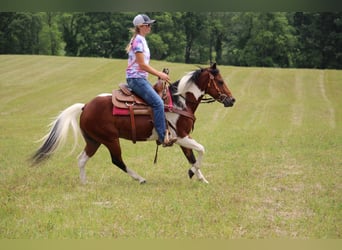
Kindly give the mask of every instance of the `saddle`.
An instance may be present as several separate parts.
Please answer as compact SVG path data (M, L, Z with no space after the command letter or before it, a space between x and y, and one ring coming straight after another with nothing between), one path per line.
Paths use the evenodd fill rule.
M113 115L130 115L132 110L134 115L152 115L152 109L142 98L137 95L129 88L127 84L121 83L118 89L112 91ZM158 94L164 101L164 105L166 109L170 109L173 105L171 95L169 90L163 82L159 80L153 87Z
M136 138L135 115L143 115L152 117L152 109L142 98L138 96L129 88L127 84L121 83L119 85L119 89L112 91L113 115L126 116L130 116L131 123L132 129L132 139L133 143L136 143ZM158 94L164 101L164 106L167 111L173 107L171 95L166 85L160 79L153 87Z

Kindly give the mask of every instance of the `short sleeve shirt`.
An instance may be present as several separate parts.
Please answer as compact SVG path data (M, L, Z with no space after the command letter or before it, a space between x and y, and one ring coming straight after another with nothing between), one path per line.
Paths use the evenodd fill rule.
M126 70L126 78L143 78L147 79L148 75L149 74L145 71L140 69L139 65L136 62L136 53L143 53L145 62L147 64L149 64L150 58L150 51L146 41L145 37L142 36L138 34L134 39L131 44L131 48L128 54L128 66Z

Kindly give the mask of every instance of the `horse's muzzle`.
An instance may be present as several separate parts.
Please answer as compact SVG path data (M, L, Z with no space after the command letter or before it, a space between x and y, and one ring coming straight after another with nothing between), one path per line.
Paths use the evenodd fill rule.
M236 101L234 97L227 97L223 99L222 102L224 105L224 107L232 107L234 105L235 101Z

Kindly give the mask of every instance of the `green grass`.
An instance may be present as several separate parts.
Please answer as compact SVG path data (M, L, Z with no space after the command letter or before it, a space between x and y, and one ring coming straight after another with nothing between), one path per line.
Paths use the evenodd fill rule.
M202 172L211 184L207 185L187 178L188 163L178 147L160 149L158 164L153 166L155 143L139 143L135 145L131 142L122 140L123 156L127 165L147 179L147 185L140 185L111 164L107 150L103 146L87 165L88 185L80 185L76 157L85 144L80 140L76 152L70 155L71 144L66 146L44 165L37 167L29 167L27 159L39 145L36 141L47 132L47 125L58 112L77 102L87 102L99 93L109 92L124 80L125 60L37 56L12 56L0 55L0 238L62 239L66 238L165 239L204 239L323 238L341 238L342 234L342 160L342 133L341 129L342 117L342 71L325 70L248 68L223 66L219 67L237 101L235 107L226 109L220 104L202 104L196 113L197 122L192 136L206 148ZM153 66L160 69L169 67L172 80L178 79L196 66L156 61L152 61Z

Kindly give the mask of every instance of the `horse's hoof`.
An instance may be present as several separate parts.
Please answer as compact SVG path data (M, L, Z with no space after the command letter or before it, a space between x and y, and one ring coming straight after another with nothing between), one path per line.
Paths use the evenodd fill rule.
M140 180L140 184L146 184L146 180L142 180L141 182Z
M206 184L209 184L209 182L204 178L198 180Z
M85 185L89 182L84 178L81 178L80 181L81 185Z
M194 175L194 172L190 169L189 168L188 172L189 177L191 180Z

